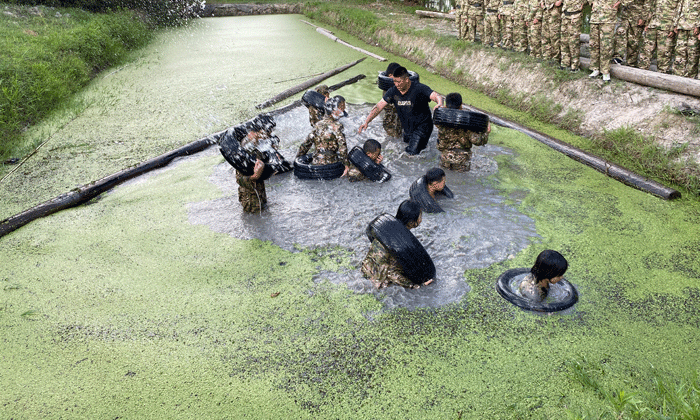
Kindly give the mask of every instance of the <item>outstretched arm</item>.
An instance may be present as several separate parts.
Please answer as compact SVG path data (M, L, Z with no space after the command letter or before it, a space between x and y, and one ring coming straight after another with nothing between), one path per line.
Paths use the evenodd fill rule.
M382 98L372 109L369 114L365 122L358 128L358 134L367 129L368 124L379 114L388 103Z
M434 91L433 91L430 96L430 99L435 102L437 103L436 108L445 106L443 104L443 96Z

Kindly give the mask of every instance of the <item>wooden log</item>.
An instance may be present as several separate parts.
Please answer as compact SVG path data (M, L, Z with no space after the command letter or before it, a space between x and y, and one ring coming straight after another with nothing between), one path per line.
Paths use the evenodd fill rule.
M380 56L358 47L352 45L342 40L337 37L331 32L325 29L321 28L317 28L316 31L321 34L343 45L353 49L367 55L372 57L380 61L386 61L386 58Z
M462 108L475 112L480 112L489 116L489 119L497 125L517 130L554 149L577 161L587 165L625 184L657 196L668 200L680 198L681 194L676 190L665 186L657 182L641 176L623 167L619 166L604 159L586 152L559 140L511 121L506 120L473 107L465 105Z
M455 15L453 14L436 12L432 11L416 10L416 14L420 17L428 17L446 19L450 20L454 20L455 19Z
M346 80L340 83L333 85L328 88L330 92L337 90L344 86L355 83L360 80L364 79L367 75L361 74ZM299 99L290 104L270 112L271 115L278 115L288 111L298 106L302 105L302 101Z
M5 235L17 229L38 218L46 216L67 208L73 207L86 202L96 197L102 193L125 181L157 168L163 167L176 158L193 154L205 149L215 143L214 136L221 135L222 132L196 141L127 169L121 171L89 184L84 185L38 205L23 212L8 218L0 222L0 237Z
M342 72L366 59L364 57L346 65L337 68L322 74L322 75L315 77L291 88L260 104L256 105L257 110L268 107L289 97L321 82L322 81Z
M700 80L661 73L617 64L611 64L610 74L615 78L638 84L666 90L673 92L696 97L700 97ZM590 59L586 58L581 58L581 67L588 69L590 66Z

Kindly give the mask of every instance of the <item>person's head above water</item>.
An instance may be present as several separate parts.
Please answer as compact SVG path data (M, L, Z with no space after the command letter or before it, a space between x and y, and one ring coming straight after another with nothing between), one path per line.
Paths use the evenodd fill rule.
M407 69L402 66L398 66L392 74L392 78L395 86L400 92L405 93L410 87L411 83Z
M446 96L445 103L446 108L456 109L460 109L462 105L462 98L460 94L455 92L447 94Z
M561 280L562 277L568 269L568 262L559 252L552 250L543 250L538 256L535 263L531 269L531 273L535 278L538 283L548 280L548 283L554 284Z
M400 205L397 211L396 218L409 229L411 229L420 225L422 218L422 213L421 209L420 204L414 201L410 200L404 200Z
M434 167L427 171L425 175L425 181L429 192L434 192L441 191L444 189L446 181L446 176L444 171L440 168Z
M388 65L386 70L385 73L388 76L392 76L395 70L401 65L397 64L399 63L393 62Z
M377 140L373 139L369 139L364 142L363 149L364 153L373 161L376 163L379 163L378 160L381 155L381 144Z
M325 107L326 115L336 120L347 115L345 111L346 101L345 103L345 98L339 95L336 95L326 101L324 107Z
M322 94L326 99L327 100L330 96L330 92L328 86L324 84L320 85L318 85L315 89L315 91Z

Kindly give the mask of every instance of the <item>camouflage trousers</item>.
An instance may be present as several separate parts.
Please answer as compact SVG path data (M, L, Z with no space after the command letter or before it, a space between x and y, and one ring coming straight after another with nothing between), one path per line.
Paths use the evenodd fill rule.
M675 58L673 66L673 74L678 76L695 78L698 74L698 60L700 44L696 35L694 35L692 30L685 30L679 29L676 37Z
M236 178L239 185L238 189L239 201L244 211L248 213L259 213L267 206L267 200L264 182L257 182L248 180L237 172L236 173Z
M561 43L561 56L560 65L563 67L573 69L571 70L578 69L580 64L580 49L581 45L580 38L582 27L583 11L569 15L563 14L562 20Z
M501 47L504 49L513 49L514 45L513 43L514 31L514 21L512 16L503 15L501 21Z
M478 39L483 41L484 29L484 16L479 13L469 13L467 20L467 28L465 37L468 41L472 42L476 42Z
M616 23L590 23L590 39L589 43L591 60L590 63L590 71L598 70L604 74L609 74L613 52L614 27Z
M516 52L525 53L528 49L528 28L525 21L524 17L513 17L513 47Z
M655 50L657 59L657 68L659 72L668 73L671 66L671 57L673 52L675 41L675 36L668 36L670 30L657 28L649 28L645 31L644 38L644 44L639 57L639 68L650 69L651 61Z
M491 13L487 12L484 18L484 24L483 37L482 41L484 45L492 46L496 46L500 40L500 29L499 24L498 17L497 13Z
M403 132L400 120L397 112L394 106L388 103L384 108L383 127L388 136L397 138L401 138L403 136Z
M542 24L540 20L537 24L530 22L528 28L528 42L530 53L530 55L536 58L542 58L542 36L541 38Z
M642 37L643 30L643 26L638 26L636 20L622 19L619 23L615 36L615 48L614 57L622 59L625 59L626 65L636 67L638 62L639 52L639 48Z
M313 153L311 165L326 165L336 163L341 161L341 159L338 155L337 151L320 151Z
M562 15L561 11L563 7L552 7L551 9L544 11L545 14L542 31L542 47L543 49L542 54L544 59L555 59L558 61L560 57L560 46Z
M405 287L410 287L414 284L404 275L403 270L397 259L376 239L373 239L370 245L370 249L361 264L361 271L365 277L371 280L375 287L380 288L385 287L392 283Z
M441 150L440 161L440 166L450 170L462 172L467 172L470 170L472 153L471 149L461 149L455 148L453 149Z
M455 14L455 29L457 30L458 36L459 39L463 38L463 14L461 11Z

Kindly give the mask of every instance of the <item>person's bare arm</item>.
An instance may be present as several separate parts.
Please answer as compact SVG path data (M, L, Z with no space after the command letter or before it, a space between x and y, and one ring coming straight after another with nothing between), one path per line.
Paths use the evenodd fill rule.
M367 129L368 124L379 114L388 103L382 98L372 109L369 114L365 122L358 128L358 134Z

